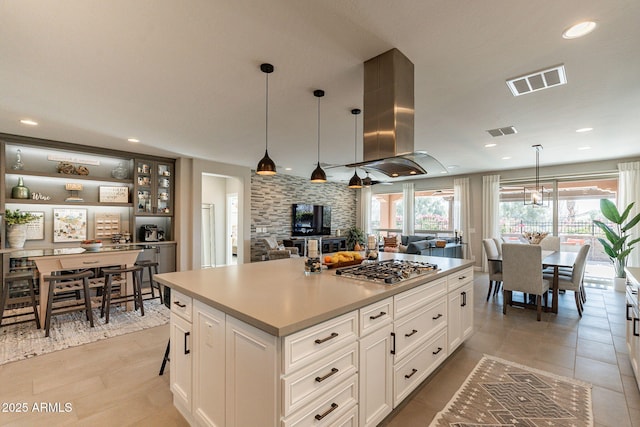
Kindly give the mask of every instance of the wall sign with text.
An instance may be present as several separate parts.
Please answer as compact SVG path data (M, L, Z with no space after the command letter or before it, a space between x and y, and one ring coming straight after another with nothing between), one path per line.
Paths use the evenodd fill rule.
M129 195L129 188L125 186L119 186L115 187L109 186L100 186L99 191L99 203L128 203Z

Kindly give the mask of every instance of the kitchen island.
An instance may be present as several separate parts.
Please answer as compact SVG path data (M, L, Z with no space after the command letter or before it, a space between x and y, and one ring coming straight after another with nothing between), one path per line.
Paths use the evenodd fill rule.
M171 385L175 405L192 425L260 426L339 425L375 425L385 417L471 334L473 329L473 279L472 260L380 253L381 259L402 259L431 262L438 265L438 271L410 278L392 286L341 277L330 270L314 275L305 276L302 257L227 267L160 274L154 277L161 283L172 288L171 309Z

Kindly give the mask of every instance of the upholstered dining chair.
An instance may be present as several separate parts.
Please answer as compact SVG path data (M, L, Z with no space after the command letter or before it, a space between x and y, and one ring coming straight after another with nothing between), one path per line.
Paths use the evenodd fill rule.
M502 245L503 241L502 238L496 238L494 237L493 239L499 255L501 256L502 254Z
M483 246L488 260L489 274L489 286L486 300L488 301L492 293L496 295L500 288L503 278L501 264L499 261L491 261L496 259L499 255L494 239L488 238L483 240Z
M505 244L501 245L503 251L502 260L503 288L504 295L503 302L503 314L506 315L507 305L512 303L512 295L513 291L523 292L523 293L536 296L537 312L537 320L541 321L542 305L541 306L543 296L546 308L547 302L547 298L550 282L543 278L542 267L542 250L539 245Z
M583 282L588 253L591 245L585 244L579 250L571 272L564 271L560 271L558 277L558 290L573 291L577 310L580 317L582 317L582 313L584 309L583 303L586 301L586 295ZM543 277L549 281L553 281L553 273L543 273Z
M545 238L540 241L540 245L542 249L542 250L549 251L559 251L560 249L560 239L558 236L548 235Z

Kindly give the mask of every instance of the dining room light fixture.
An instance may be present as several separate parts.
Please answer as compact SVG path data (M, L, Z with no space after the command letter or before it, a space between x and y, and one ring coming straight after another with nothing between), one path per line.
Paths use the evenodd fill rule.
M535 189L528 188L525 185L523 190L524 198L524 205L541 206L548 206L549 203L548 198L549 197L545 198L545 191L544 187L540 185L539 172L539 154L543 147L541 144L536 144L531 146L536 150L535 184Z
M354 159L354 163L357 162L357 134L358 136L357 127L357 119L362 110L358 109L352 109L351 112L354 116L355 128ZM357 170L358 169L354 168L354 176L350 179L348 187L354 189L358 189L363 187L362 179L357 175Z
M317 96L318 102L317 112L318 118L317 143L317 166L312 173L311 178L311 182L318 183L323 183L327 181L326 174L320 165L320 98L326 94L323 90L317 89L313 93L316 98Z
M261 72L265 73L266 79L266 87L265 91L266 95L265 102L266 105L265 110L265 155L259 162L256 171L258 175L268 176L277 174L275 162L268 156L268 116L269 106L268 102L269 98L268 85L268 80L269 74L273 72L274 68L272 64L264 63L260 65Z

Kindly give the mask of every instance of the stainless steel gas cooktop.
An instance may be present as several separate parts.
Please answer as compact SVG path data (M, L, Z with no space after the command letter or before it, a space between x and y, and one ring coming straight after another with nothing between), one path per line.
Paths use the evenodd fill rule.
M366 262L362 264L348 267L338 268L335 275L356 279L363 280L385 284L395 284L408 279L427 274L432 274L438 271L438 265L425 262L402 260L386 260L369 263Z

